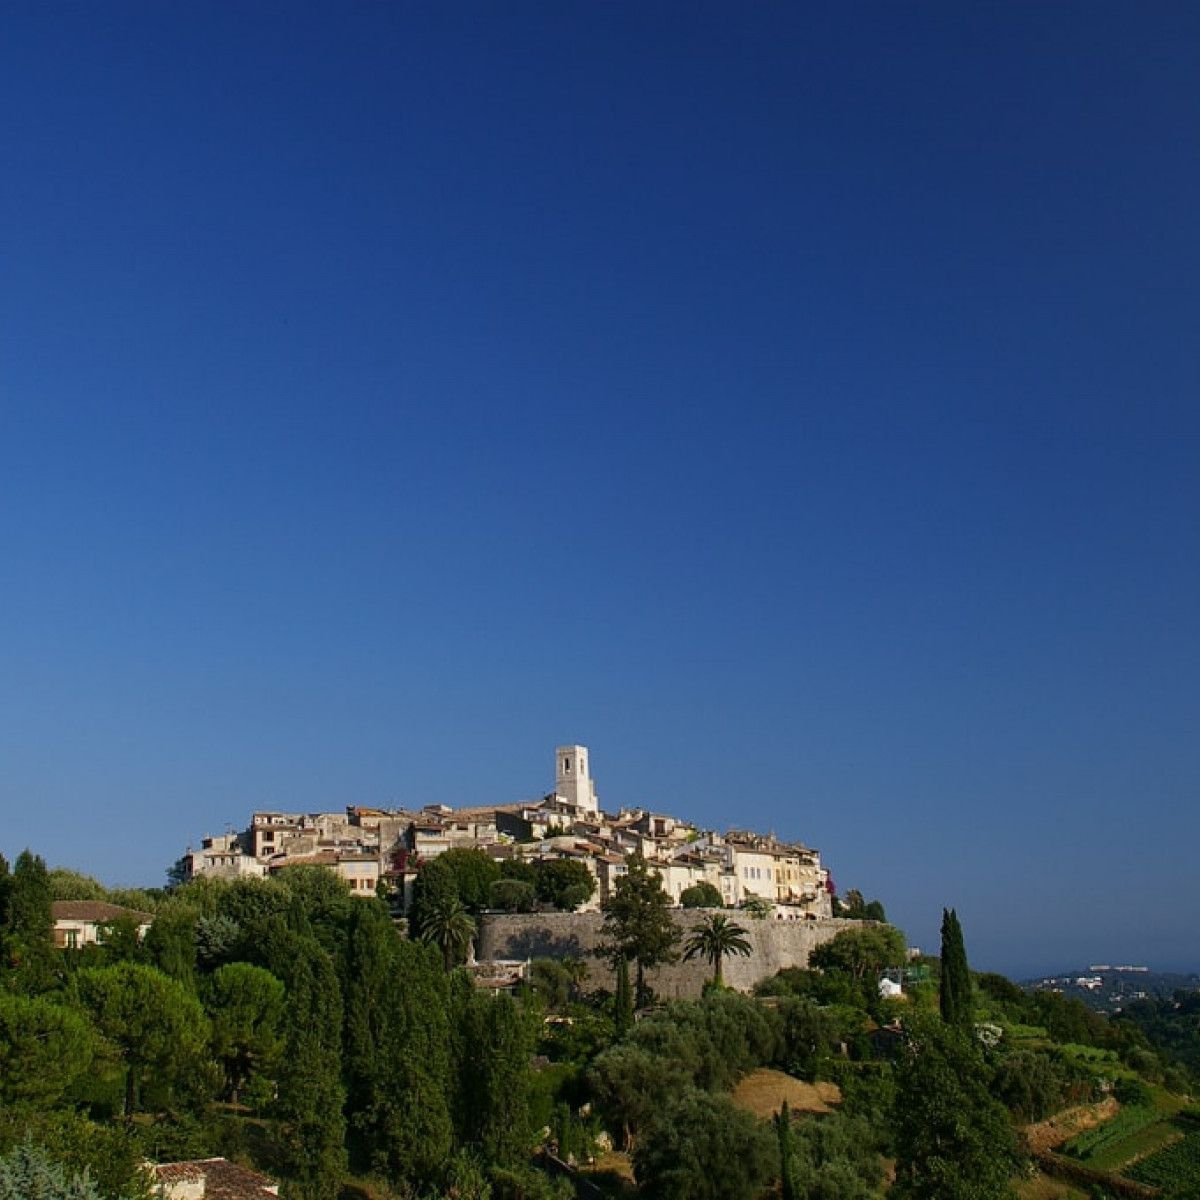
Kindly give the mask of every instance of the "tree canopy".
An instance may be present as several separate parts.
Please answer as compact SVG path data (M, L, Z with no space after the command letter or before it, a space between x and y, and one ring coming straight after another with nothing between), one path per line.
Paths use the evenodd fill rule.
M604 938L597 951L615 965L623 958L636 964L636 999L639 1004L646 1003L645 971L657 965L677 961L680 932L671 916L672 903L663 886L659 873L651 869L641 854L629 857L626 874L617 879L612 895L604 906Z
M638 1141L632 1157L640 1194L652 1200L754 1200L774 1173L775 1151L771 1134L766 1125L734 1106L727 1097L687 1088L673 1098L656 1114L646 1135Z
M80 970L74 981L79 1000L91 1014L99 1031L117 1050L126 1072L125 1113L129 1117L135 1110L141 1085L151 1070L158 1080L171 1083L196 1066L206 1048L209 1027L198 999L181 984L151 966L122 961L112 966Z
M705 880L684 889L680 896L680 905L685 908L718 908L723 907L723 898L721 892L712 884Z
M944 1023L935 1017L908 1021L908 1043L901 1065L896 1098L895 1125L897 1157L894 1193L898 1200L1002 1200L1013 1195L1009 1181L1017 1162L1016 1148L1006 1111L989 1089L989 1072L973 1039L958 1026Z

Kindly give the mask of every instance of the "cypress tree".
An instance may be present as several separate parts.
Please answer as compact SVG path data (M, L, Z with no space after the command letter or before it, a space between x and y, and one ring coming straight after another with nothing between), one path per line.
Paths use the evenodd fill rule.
M52 895L49 877L44 860L26 849L18 856L7 887L8 927L4 950L9 965L14 968L16 989L32 994L48 990L54 983Z
M961 927L954 909L944 909L941 930L941 969L940 1010L943 1021L947 1024L968 1027L973 1023L972 987Z
M786 1099L775 1118L774 1123L778 1139L781 1177L781 1200L798 1200L796 1185L792 1173L793 1143L790 1108Z
M358 900L351 921L346 974L346 1070L352 1153L357 1167L381 1172L394 1184L415 1189L433 1183L451 1152L449 1026L447 1014L448 985L435 950L420 943L401 942L383 905Z
M534 1033L528 1013L513 998L476 992L457 997L455 1021L458 1045L459 1141L478 1150L486 1164L498 1167L516 1167L525 1162L532 1147L530 1120L531 1056L534 1046Z
M277 1110L281 1119L282 1145L288 1177L282 1193L286 1200L326 1200L338 1194L346 1170L344 1096L340 1075L343 1004L333 960L310 933L294 933L274 946L276 954L270 966L287 986L287 1043L278 1082Z
M2 947L9 923L11 876L8 862L4 855L0 853L0 947Z
M628 959L622 956L617 959L616 988L614 1002L614 1028L616 1037L620 1038L632 1027L634 1020L634 1004L629 975Z

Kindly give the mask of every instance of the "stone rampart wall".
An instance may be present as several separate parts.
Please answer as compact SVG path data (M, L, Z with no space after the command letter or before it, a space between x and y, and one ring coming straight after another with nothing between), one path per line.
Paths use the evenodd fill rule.
M608 966L593 955L602 934L603 918L600 913L485 914L481 917L477 957L481 960L578 957L589 964L589 987L612 987L612 976ZM727 914L746 930L753 951L749 957L726 957L723 972L726 984L746 992L759 981L787 967L806 967L811 951L846 929L863 928L860 922L841 919L793 920L757 919L741 912ZM711 970L703 960L683 961L650 971L648 981L660 998L668 999L698 997ZM683 936L711 910L675 909L671 913Z

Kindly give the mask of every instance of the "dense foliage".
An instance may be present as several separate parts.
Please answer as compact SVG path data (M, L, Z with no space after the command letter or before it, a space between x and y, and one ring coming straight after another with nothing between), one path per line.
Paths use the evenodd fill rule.
M50 940L49 900L56 894L112 900L114 895L76 872L52 871L29 852L0 869L0 1182L59 1200L145 1200L144 1161L226 1154L281 1179L283 1200L416 1200L560 1200L574 1189L542 1168L541 1151L585 1165L606 1134L627 1157L642 1196L859 1200L881 1195L948 1200L1006 1197L1019 1162L1017 1127L1112 1089L1125 1108L1114 1123L1078 1139L1072 1149L1087 1163L1101 1162L1113 1142L1157 1133L1162 1116L1144 1080L1167 1081L1183 1064L1165 1062L1134 1018L1111 1022L1052 992L1027 995L1000 976L969 974L956 917L950 921L942 959L910 971L900 932L868 918L814 952L810 969L788 969L744 997L721 986L720 965L752 944L744 913L696 913L682 944L657 872L636 858L606 908L603 952L614 968L609 987L589 994L587 964L579 959L536 960L515 997L478 990L461 968L478 910L510 892L514 906L573 906L584 888L576 870L481 862L475 852L451 852L422 866L406 937L382 900L355 897L328 871L297 866L269 880L197 881L140 900L155 922L142 941L133 922L113 922L96 947L57 951ZM838 1111L758 1119L734 1091L773 1071L841 1087ZM652 1005L644 971L682 952L707 963L713 976L700 999ZM1181 1197L1194 1179L1195 1128L1174 1145L1154 1144L1139 1171ZM879 977L906 970L904 1000L880 996ZM634 1186L601 1172L593 1177L618 1196ZM1186 996L1160 1022L1194 1011ZM884 1157L895 1160L895 1184L885 1184Z

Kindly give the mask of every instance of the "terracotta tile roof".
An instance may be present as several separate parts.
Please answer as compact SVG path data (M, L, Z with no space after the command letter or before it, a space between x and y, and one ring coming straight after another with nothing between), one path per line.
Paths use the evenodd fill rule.
M53 901L51 907L53 919L57 921L62 920L98 923L111 921L123 917L131 917L143 924L154 920L151 914L105 902L90 901Z
M452 810L451 819L466 820L477 820L490 817L497 813L518 813L530 807L536 806L539 802L523 802L459 808Z
M204 1200L263 1200L277 1195L277 1185L269 1177L221 1158L208 1159L155 1165L153 1169L156 1182L170 1188L172 1184L192 1184L204 1179Z
M337 853L332 850L321 850L305 854L289 855L276 855L271 859L270 866L272 870L285 868L291 866L310 865L335 866L337 861Z
M205 1173L201 1166L193 1162L176 1162L172 1163L154 1165L153 1170L156 1182L168 1184L190 1182L198 1180L204 1177Z

